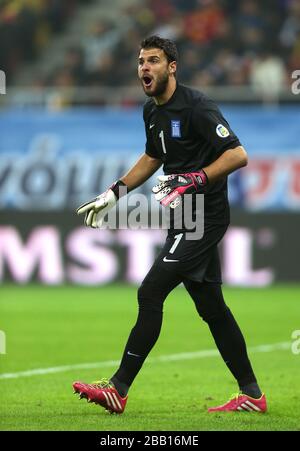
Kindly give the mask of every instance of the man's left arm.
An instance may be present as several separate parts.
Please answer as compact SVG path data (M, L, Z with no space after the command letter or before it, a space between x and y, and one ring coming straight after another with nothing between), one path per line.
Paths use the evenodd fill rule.
M236 170L247 165L248 161L247 154L243 146L240 145L226 150L212 163L194 172L178 174L158 176L159 184L154 186L152 190L155 195L156 200L160 201L163 206L169 206L172 208L176 208L180 203L180 198L185 194L193 192L205 192L206 186L212 184L218 180L224 178Z
M174 208L181 203L180 198L186 194L194 192L205 192L206 186L213 183L240 168L247 165L247 153L214 102L209 99L205 99L194 106L192 117L192 124L196 132L210 144L217 158L207 166L195 168L195 172L158 176L159 184L154 186L152 190L157 200L164 206L168 206Z
M247 165L248 161L247 153L243 146L239 146L227 150L218 157L214 162L207 166L202 168L206 175L209 183L212 183L228 175L238 169Z
M199 168L199 171L189 173L158 176L159 184L153 187L152 191L155 195L156 200L160 201L163 206L169 206L172 208L176 208L180 203L180 199L184 194L194 192L201 192L207 185L225 177L236 170L247 165L248 161L247 154L243 146L239 145L238 146L225 150L214 162L202 168Z

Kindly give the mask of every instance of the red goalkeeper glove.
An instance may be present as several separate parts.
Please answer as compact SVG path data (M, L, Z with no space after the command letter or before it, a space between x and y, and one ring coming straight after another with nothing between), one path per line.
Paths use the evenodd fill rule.
M159 184L154 186L152 190L155 195L156 200L160 202L164 206L170 206L171 208L175 208L179 205L184 194L189 194L197 192L203 192L204 187L208 184L208 179L206 174L203 169L198 172L193 172L181 174L177 174L158 176Z

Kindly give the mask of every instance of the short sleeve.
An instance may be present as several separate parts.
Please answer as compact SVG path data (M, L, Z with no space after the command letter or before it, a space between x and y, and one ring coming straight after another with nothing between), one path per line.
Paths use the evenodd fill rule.
M193 127L197 134L201 135L204 139L210 143L216 151L216 155L220 155L228 149L237 147L241 144L238 138L235 134L217 106L212 100L206 100L197 103L193 108L192 119Z
M150 135L148 127L147 127L145 123L146 138L145 151L145 153L148 155L153 158L155 158L160 159L160 155L159 155L153 142L152 136Z
M150 156L150 157L159 159L160 157L154 144L152 136L150 130L150 124L147 113L146 105L145 104L143 112L143 116L145 127L146 140L145 149L145 153Z

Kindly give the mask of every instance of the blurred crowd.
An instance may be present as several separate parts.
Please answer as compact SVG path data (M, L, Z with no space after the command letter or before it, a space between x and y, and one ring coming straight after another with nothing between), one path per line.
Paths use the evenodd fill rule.
M300 69L300 0L142 0L118 13L118 20L106 20L97 18L82 35L79 43L65 51L64 63L38 81L46 86L62 86L66 87L79 86L136 86L137 53L140 41L148 35L155 34L175 40L178 46L180 56L178 76L181 82L195 86L241 86L250 85L273 92L289 84L291 70ZM67 20L80 0L11 0L2 5L0 11L1 19L0 26L1 66L9 67L9 71L17 70L22 61L36 57L51 33L58 33L62 31Z
M49 41L54 34L63 32L65 25L76 9L77 4L89 4L88 0L0 0L0 68L5 71L9 82L15 73L22 68L22 63L32 61L38 57Z

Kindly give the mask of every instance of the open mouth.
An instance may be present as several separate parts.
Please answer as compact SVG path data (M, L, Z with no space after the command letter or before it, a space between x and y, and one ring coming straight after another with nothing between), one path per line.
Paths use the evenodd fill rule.
M153 81L151 77L149 76L144 76L143 78L143 82L146 88L152 87L151 86Z

